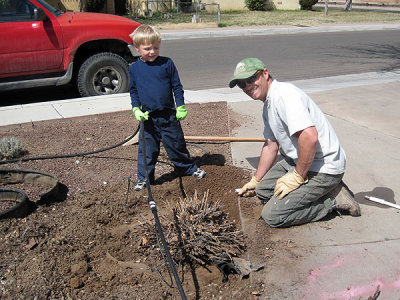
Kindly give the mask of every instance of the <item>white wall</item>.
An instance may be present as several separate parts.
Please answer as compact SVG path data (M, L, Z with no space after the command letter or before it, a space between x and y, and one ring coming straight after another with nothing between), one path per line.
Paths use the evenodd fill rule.
M221 11L226 10L242 10L247 9L245 6L245 0L203 0L200 2L205 3L219 3ZM273 3L273 7L277 9L290 10L294 10L299 9L299 1L297 0L271 0ZM216 6L207 6L207 10L216 10Z
M214 3L219 3L221 8L221 10L241 10L246 9L245 6L245 0L217 0L213 1L208 0L204 0L201 2Z

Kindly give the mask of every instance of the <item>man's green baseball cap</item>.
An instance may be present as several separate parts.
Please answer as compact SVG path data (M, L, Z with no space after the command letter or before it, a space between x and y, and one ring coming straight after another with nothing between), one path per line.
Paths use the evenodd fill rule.
M234 71L234 75L233 79L229 82L229 87L232 88L237 84L237 80L240 79L246 79L254 75L257 71L262 70L263 70L267 67L265 65L260 59L256 58L245 58L238 63Z

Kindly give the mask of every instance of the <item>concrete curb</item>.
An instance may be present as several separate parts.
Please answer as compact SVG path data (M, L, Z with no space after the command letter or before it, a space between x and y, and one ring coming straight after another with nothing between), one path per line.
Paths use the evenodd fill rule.
M375 7L396 8L400 8L400 3L394 3L374 2L363 2L353 1L352 3L352 7L368 7L373 9ZM333 5L334 6L339 6L344 7L345 5L345 1L329 1L329 6ZM325 2L323 1L319 1L316 5L320 6L325 5Z
M348 25L315 26L305 27L286 27L278 28L274 27L252 28L235 29L213 28L191 30L173 31L161 30L162 39L165 40L188 39L209 38L244 36L258 36L265 35L288 34L306 33L329 32L338 32L361 31L386 30L400 30L400 24L391 23L389 24L384 24L354 25L356 24Z
M60 119L128 110L130 110L131 106L129 92L115 95L99 96L46 102L0 107L0 126L32 122L55 119ZM338 89L381 84L382 85L394 82L400 82L400 69L387 72L371 72L359 74L352 74L312 79L292 81L292 83L304 90L307 93L313 93L336 90ZM228 88L222 88L203 90L185 90L185 99L186 103L200 103L225 101L230 103L237 102L242 102L252 100L236 87L232 89Z

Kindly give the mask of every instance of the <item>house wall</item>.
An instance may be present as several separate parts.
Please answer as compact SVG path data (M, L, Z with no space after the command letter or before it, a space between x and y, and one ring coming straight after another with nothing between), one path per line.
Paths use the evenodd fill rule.
M221 11L226 10L242 10L247 9L245 6L245 0L202 0L201 3L209 4L212 3L219 3ZM79 11L79 0L47 0L50 4L62 10L75 11ZM283 9L298 9L298 0L270 0L273 1L276 8ZM114 0L107 0L104 12L111 13L115 13ZM214 5L207 5L206 9L210 11L216 11L218 6ZM150 3L155 8L156 4L154 3ZM144 0L143 4L144 9L146 1ZM171 1L173 7L173 1Z
M299 1L297 0L273 0L273 2L275 9L286 10L296 10L300 9Z
M228 10L240 10L247 9L245 5L245 0L202 0L201 3L219 3L221 11ZM278 9L288 10L292 10L299 9L299 1L297 0L268 0L267 2L267 6L270 7ZM207 10L217 10L216 6L207 6Z
M79 12L80 10L80 1L78 0L46 0L46 2L47 2L53 6L58 8L61 10L66 11L70 11ZM114 0L106 0L105 6L102 12L107 13L114 14L115 12Z
M216 1L210 0L202 0L202 3L219 3L221 8L221 10L241 10L246 9L245 6L245 0L214 0Z
M245 0L202 0L201 3L209 4L212 3L219 3L221 11L228 10L240 10L247 9L245 6ZM66 11L79 11L79 4L80 0L47 0L47 2L60 9ZM299 0L266 0L271 2L266 4L273 7L273 8L285 10L294 10L299 9ZM103 12L113 14L115 13L115 0L106 0L106 4ZM399 4L400 0L374 0L374 2L378 2L390 4ZM207 11L216 11L218 6L214 5L207 5L206 8ZM174 6L174 0L164 1L168 4ZM364 0L353 0L353 3L362 2L367 2ZM143 0L143 7L145 8L146 0ZM156 6L153 2L151 6ZM341 1L345 0L338 0Z
M79 10L79 1L77 0L46 0L48 3L57 8L58 8L63 11L73 11L78 12Z

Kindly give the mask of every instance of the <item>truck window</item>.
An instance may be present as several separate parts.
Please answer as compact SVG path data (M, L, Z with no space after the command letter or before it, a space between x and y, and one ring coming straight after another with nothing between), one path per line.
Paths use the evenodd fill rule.
M35 6L26 0L5 0L0 2L0 23L21 22L34 21L34 10Z
M56 8L51 5L43 0L36 0L42 5L49 11L54 15L57 16L59 16L63 14L63 12Z

